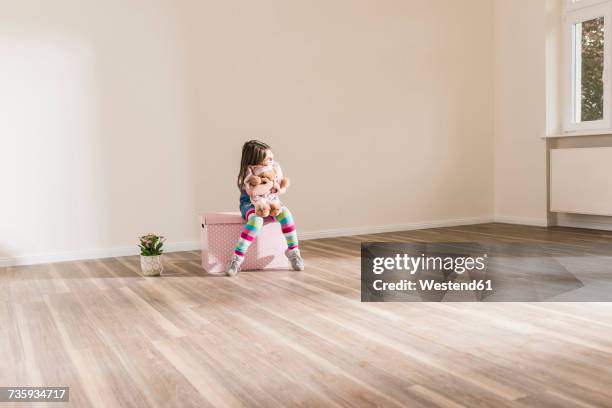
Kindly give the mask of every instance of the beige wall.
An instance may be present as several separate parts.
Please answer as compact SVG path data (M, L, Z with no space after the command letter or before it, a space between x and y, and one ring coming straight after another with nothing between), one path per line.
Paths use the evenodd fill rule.
M238 193L230 180L235 179L241 143L250 137L268 140L294 184L285 200L295 214L302 232L447 220L492 216L492 3L488 1L382 1L323 0L307 1L253 1L198 2L198 12L193 14L201 39L197 54L201 56L200 107L200 150L205 158L199 184L214 173L209 194L200 189L199 210L234 208Z
M4 192L0 205L0 258L94 256L131 248L137 235L150 231L164 232L177 248L188 247L198 239L197 212L236 209L237 193L234 184L242 141L255 137L269 142L294 184L285 200L295 214L302 232L485 219L493 215L493 3L487 0L384 1L169 1L110 0L105 2L61 0L50 2L0 0L0 109L1 115L0 181ZM497 178L505 183L507 173L498 165ZM496 69L496 79L512 74ZM498 212L503 194L497 189ZM497 117L498 131L504 118ZM505 93L513 83L509 77Z
M546 142L542 137L546 134L547 117L546 72L547 0L495 0L495 212L496 219L505 222L546 225L547 220L547 185Z
M184 12L171 1L144 2L131 0L79 1L16 1L0 0L0 175L2 198L0 202L0 258L25 257L26 262L32 260L104 255L107 249L133 249L139 235L151 231L162 231L176 243L195 239L194 215L196 210L195 178L199 168L190 158L195 134L193 127L195 99L192 95L195 78L190 71L187 56L190 51L180 21Z

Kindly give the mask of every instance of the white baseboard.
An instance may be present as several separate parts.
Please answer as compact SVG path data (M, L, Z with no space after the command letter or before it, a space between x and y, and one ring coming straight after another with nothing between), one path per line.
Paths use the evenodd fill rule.
M557 226L579 228L601 230L608 231L612 231L612 217L576 214L557 214Z
M537 226L544 227L548 226L548 220L545 218L531 218L525 217L503 216L495 216L495 222L520 225Z
M299 236L300 240L304 240L345 236L371 234L432 228L488 223L494 221L493 217L468 217L470 218L451 219L414 223L344 228L314 231L300 232ZM61 252L22 256L10 258L0 258L0 267L24 265L92 259L137 255L139 251L137 246L116 248ZM167 243L165 252L173 252L200 250L200 241L185 241L187 242Z
M591 222L587 222L581 221L583 222L568 222L558 223L558 226L575 228L588 229L608 231L612 231L612 224L599 223Z
M367 226L313 231L299 232L299 240L305 240L325 238L330 238L343 236L360 235L413 230L432 228L451 227L456 226L476 224L489 223L494 221L494 217L468 217L470 218L450 219L424 222L397 224L378 226Z
M80 260L105 258L138 255L140 252L137 246L131 246L129 247L123 247L103 249L97 249L49 253L21 256L6 258L0 258L0 267L25 265ZM165 252L174 252L200 250L200 241L188 241L186 242L167 243L165 246Z

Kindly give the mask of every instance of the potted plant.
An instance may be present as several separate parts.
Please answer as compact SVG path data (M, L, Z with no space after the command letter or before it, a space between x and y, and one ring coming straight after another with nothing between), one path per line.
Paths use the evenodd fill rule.
M140 237L140 245L139 245L141 252L141 269L144 276L159 276L163 270L163 266L161 258L163 251L163 245L165 238L152 233Z

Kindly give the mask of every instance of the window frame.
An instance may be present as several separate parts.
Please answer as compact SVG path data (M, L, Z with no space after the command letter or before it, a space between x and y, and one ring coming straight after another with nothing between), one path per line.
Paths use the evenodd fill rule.
M564 38L563 42L565 71L564 76L564 113L563 130L567 133L585 131L592 131L609 130L612 126L612 88L611 71L612 31L612 1L590 0L582 0L576 4L571 0L567 0L568 4L572 2L573 8L566 10L563 28L564 32ZM595 121L581 122L575 122L575 88L576 84L574 80L575 70L574 51L574 28L575 24L600 17L604 17L604 56L603 79L603 119Z
M609 2L609 0L565 0L565 10L567 11L571 11L589 7L603 3Z

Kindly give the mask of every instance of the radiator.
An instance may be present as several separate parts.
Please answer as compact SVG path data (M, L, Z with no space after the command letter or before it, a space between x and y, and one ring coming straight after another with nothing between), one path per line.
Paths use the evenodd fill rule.
M612 147L599 147L597 148L585 148L551 149L550 158L550 212L556 212L612 216Z

